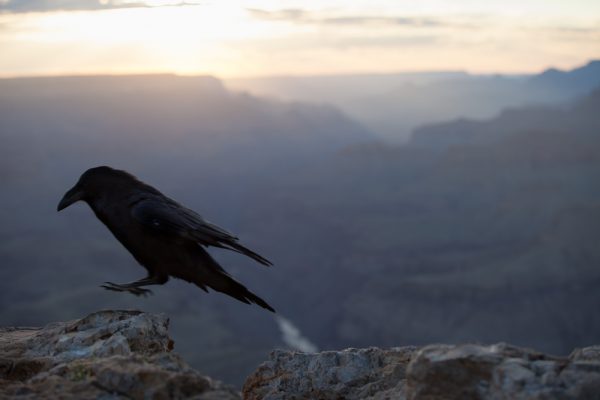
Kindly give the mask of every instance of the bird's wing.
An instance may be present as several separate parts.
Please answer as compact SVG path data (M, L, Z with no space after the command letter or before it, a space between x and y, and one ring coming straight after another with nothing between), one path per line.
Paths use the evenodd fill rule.
M171 235L194 241L206 246L212 246L236 251L249 257L266 266L273 265L270 261L238 243L238 238L225 230L207 221L195 212L169 199L149 198L136 202L131 209L131 214L136 221L154 232Z

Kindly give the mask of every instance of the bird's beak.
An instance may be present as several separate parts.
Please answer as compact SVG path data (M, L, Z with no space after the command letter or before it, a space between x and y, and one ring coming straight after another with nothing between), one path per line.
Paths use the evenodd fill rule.
M74 203L82 199L83 193L77 185L68 191L67 191L59 203L56 211L60 211Z

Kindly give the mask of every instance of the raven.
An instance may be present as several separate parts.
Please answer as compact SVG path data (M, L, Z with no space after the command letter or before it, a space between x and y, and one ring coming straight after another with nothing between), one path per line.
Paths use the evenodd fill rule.
M200 215L169 198L150 185L146 184L127 172L106 166L101 166L89 169L83 173L74 187L68 190L58 205L57 210L61 210L80 200L87 203L101 222L105 224L117 239L148 272L147 277L130 283L120 284L106 282L102 287L109 290L131 293L135 295L146 295L152 292L142 286L165 284L170 276L192 282L208 293L208 287L233 297L242 302L249 304L254 303L274 313L273 308L226 272L209 254L204 248L210 246L231 250L245 255L266 266L273 265L270 261L240 244L237 237L204 219Z

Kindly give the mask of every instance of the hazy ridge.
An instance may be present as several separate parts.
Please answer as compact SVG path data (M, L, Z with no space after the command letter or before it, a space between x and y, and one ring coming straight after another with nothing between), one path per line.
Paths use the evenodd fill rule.
M459 71L368 75L300 77L271 77L248 79L232 79L226 81L227 86L239 90L245 90L256 94L278 98L333 104L358 120L383 139L396 142L406 142L414 129L424 124L458 118L491 118L505 108L536 104L550 104L569 101L600 85L600 61L592 61L583 66L569 71L549 69L539 74L529 75L473 75Z

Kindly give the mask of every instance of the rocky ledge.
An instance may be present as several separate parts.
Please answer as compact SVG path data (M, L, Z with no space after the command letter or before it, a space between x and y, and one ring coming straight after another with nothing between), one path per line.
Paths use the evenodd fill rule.
M385 399L412 400L531 399L539 400L562 399L600 399L600 346L591 347L575 350L569 357L561 358L501 343L489 346L473 345L432 345L421 348L403 347L384 350L376 348L356 349L308 354L285 351L275 351L270 354L270 360L264 363L247 380L243 389L243 397L248 400L269 399L361 399L381 400Z
M138 311L100 311L79 320L52 324L42 328L0 328L0 399L173 399L240 399L240 395L233 389L202 375L190 367L176 354L171 353L173 342L168 335L168 318L163 315L146 314Z
M243 389L243 399L320 399L324 400L383 399L415 400L526 399L544 400L557 399L600 399L600 345L576 350L568 357L557 357L505 344L489 345L432 345L420 348L415 347L351 349L310 354L278 350L247 379ZM146 314L138 311L100 311L79 320L52 324L42 328L0 328L0 399L194 399L198 400L241 399L240 394L230 387L200 374L172 352L173 342L168 335L168 318L163 315Z

